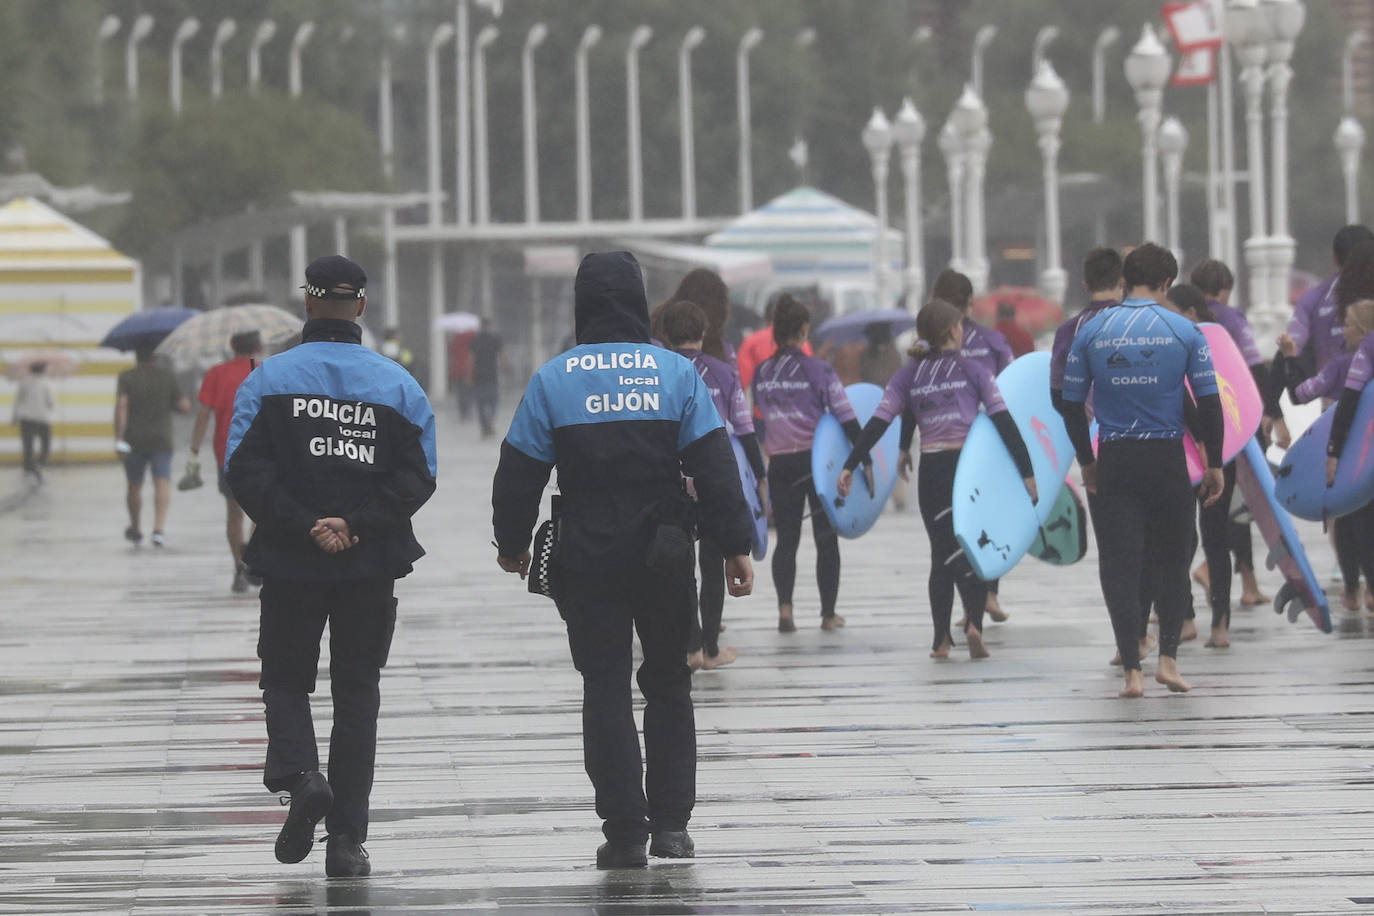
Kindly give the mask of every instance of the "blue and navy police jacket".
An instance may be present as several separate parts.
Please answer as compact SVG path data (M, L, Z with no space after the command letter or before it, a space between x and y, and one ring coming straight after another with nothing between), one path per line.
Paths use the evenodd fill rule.
M412 533L411 517L436 489L435 417L424 392L406 370L393 360L361 346L361 328L353 321L314 318L305 324L301 344L261 363L238 388L226 451L225 477L235 497L257 526L245 552L245 562L259 575L306 581L329 581L406 575L424 551ZM359 543L346 550L330 555L316 546L309 533L318 518L342 517Z
M1185 431L1185 377L1195 398L1218 393L1208 342L1202 332L1189 320L1149 299L1129 298L1117 306L1105 310L1084 324L1075 338L1065 366L1063 401L1083 403L1092 389L1100 442L1128 439L1181 439Z
M703 534L714 538L727 556L749 553L752 541L752 527L731 445L708 390L689 359L650 343L648 312L640 267L629 252L588 254L580 267L575 284L576 346L544 364L530 381L505 438L493 484L493 523L499 554L516 558L528 548L545 486L555 466L561 498L561 530L556 563L580 571L611 571L641 565L662 510L683 503L683 474L696 478L697 520Z

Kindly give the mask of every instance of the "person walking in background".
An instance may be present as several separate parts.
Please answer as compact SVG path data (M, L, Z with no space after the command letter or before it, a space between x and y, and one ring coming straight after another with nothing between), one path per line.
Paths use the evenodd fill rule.
M903 358L897 349L892 334L892 326L885 322L875 322L864 326L864 333L867 343L860 355L859 365L860 381L885 388L892 377L902 368ZM907 497L907 475L900 473L890 496L895 510L901 511L905 509Z
M471 344L476 335L476 331L465 331L451 335L449 342L449 376L451 385L456 395L457 407L460 421L464 422L471 416L473 404Z
M125 529L125 538L136 546L141 544L142 483L151 467L154 484L154 525L150 542L155 547L165 547L165 524L170 503L172 451L172 412L190 413L190 402L180 391L176 378L170 369L156 364L153 349L136 350L136 365L118 376L115 418L116 450L121 454L127 480L126 501L130 525Z
M1011 351L1013 359L1034 351L1035 343L1029 332L1020 326L1016 319L1016 310L1014 304L1008 301L1003 301L998 304L996 331L1005 338Z
M330 877L360 877L371 872L365 849L375 762L380 671L386 664L396 622L395 580L408 574L424 552L414 536L410 519L435 491L435 416L421 387L399 364L362 346L359 319L366 306L366 276L360 265L338 254L312 260L306 271L306 321L300 345L267 361L239 384L226 451L225 475L232 494L257 525L243 559L263 579L258 647L268 741L263 781L269 792L290 792L290 808L274 847L278 862L297 863L311 852L315 824L325 817L328 836L325 870ZM334 706L327 779L321 772L309 697L315 687L322 633L327 622L330 630L330 687Z
M257 330L232 335L230 343L234 358L210 368L203 378L198 395L200 405L190 439L191 461L196 467L188 466L188 475L198 470L197 458L206 432L212 419L214 423L212 446L215 458L218 491L226 500L226 534L233 564L232 592L244 593L251 584L261 584L256 576L250 573L243 562L244 538L244 513L227 484L224 473L226 449L236 393L241 383L255 367L261 356L261 335Z
M383 341L379 349L381 353L399 364L414 376L415 357L412 350L406 346L402 339L399 328L392 327L385 329Z
M13 408L13 422L19 427L22 445L23 470L39 482L43 481L41 467L48 463L51 445L51 422L56 403L51 385L46 375L46 363L37 361L30 364L27 371L19 380Z
M475 397L482 439L488 439L495 435L494 419L499 403L499 392L501 376L506 367L502 338L492 330L491 318L483 316L480 330L470 343L472 384Z
M772 572L777 595L779 632L794 633L793 595L796 573L796 559L805 507L810 506L813 537L817 551L816 574L820 599L821 627L828 632L845 626L845 618L836 613L841 562L837 535L821 505L811 475L811 449L816 427L822 416L829 411L842 424L850 441L856 441L862 430L845 391L831 366L819 358L806 356L800 347L811 329L808 309L786 294L775 309L773 329L779 350L759 367L753 379L754 400L764 416L765 449L769 456L769 495L778 534L772 557Z
M493 523L499 567L524 578L531 570L531 534L548 478L556 466L560 489L556 543L548 560L557 608L565 621L573 660L583 679L582 723L585 769L592 782L605 841L596 852L597 868L644 868L649 855L671 858L692 858L695 844L686 829L695 803L696 736L686 649L695 596L691 527L695 521L724 556L729 592L738 598L752 590L752 526L728 438L705 384L689 360L649 343L649 317L640 267L629 252L590 253L582 260L575 282L575 322L578 345L543 365L530 380L504 441L493 483ZM644 659L636 676L644 699L644 757L640 750L630 686L634 632L638 633ZM695 511L683 488L683 474L695 479Z

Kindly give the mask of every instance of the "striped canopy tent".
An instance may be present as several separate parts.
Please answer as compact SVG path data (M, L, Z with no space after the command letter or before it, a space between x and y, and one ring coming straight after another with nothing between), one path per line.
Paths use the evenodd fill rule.
M0 206L0 362L6 366L36 351L58 351L78 364L74 374L51 380L57 403L53 426L52 458L57 461L100 461L113 459L113 413L117 375L133 363L130 355L99 347L99 342L116 323L141 307L140 263L116 251L106 240L36 199L23 197ZM15 381L7 377L0 380L0 463L16 463L21 455L17 427L9 424L16 390Z
M814 188L803 186L794 189L735 220L723 229L707 237L706 246L766 252L772 259L775 276L785 286L802 286L828 281L868 281L873 277L874 249L878 223L874 216ZM889 277L898 278L903 267L903 233L889 227L886 237Z

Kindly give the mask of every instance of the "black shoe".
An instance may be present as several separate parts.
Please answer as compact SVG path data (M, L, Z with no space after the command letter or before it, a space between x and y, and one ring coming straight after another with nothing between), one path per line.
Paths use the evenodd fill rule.
M679 831L661 831L654 833L649 849L651 856L663 858L694 858L694 843L686 829Z
M143 538L142 533L131 525L125 529L124 535L125 539L129 541L136 546L140 544Z
M371 869L369 857L365 849L350 836L345 834L328 836L325 867L327 876L344 878L369 876Z
M602 869L641 868L647 866L647 858L644 842L632 843L614 843L607 841L598 847L596 856L597 868Z
M332 805L333 793L325 777L318 770L301 774L291 789L289 797L290 805L289 812L275 844L275 855L278 861L286 864L297 863L305 859L313 846L315 825L326 816Z
M249 584L244 572L244 569L241 565L235 572L231 586L231 591L235 593L243 593L248 590Z

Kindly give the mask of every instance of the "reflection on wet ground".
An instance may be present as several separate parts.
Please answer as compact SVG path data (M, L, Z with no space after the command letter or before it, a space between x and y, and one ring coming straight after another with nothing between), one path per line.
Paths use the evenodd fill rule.
M258 781L264 742L255 658L257 603L229 594L218 497L209 489L175 495L168 549L134 551L121 542L121 477L115 468L54 469L44 490L0 505L0 913L332 913L471 912L639 914L852 913L1004 910L1082 913L1351 913L1374 904L1369 835L1374 828L1374 614L1340 614L1332 637L1261 610L1236 610L1229 652L1185 644L1179 660L1195 692L1122 703L1092 558L1075 568L1022 565L1002 585L1010 622L989 628L990 661L926 659L925 538L916 512L888 515L866 539L844 543L843 632L775 633L767 563L759 569L759 595L727 606L727 641L742 649L739 663L695 678L700 740L699 802L692 826L700 857L626 873L599 873L590 863L600 836L581 763L579 686L554 609L497 571L489 553L487 485L497 446L463 441L460 427L441 427L441 488L417 526L430 555L400 587L403 616L384 685L380 756L370 843L375 875L366 881L325 881L320 850L296 867L275 864L271 846L283 812ZM1321 574L1332 561L1320 531L1302 529ZM814 583L800 577L798 623L815 612ZM0 492L17 490L17 473L4 470ZM315 710L321 735L330 727L324 705ZM808 543L798 568L812 568Z

